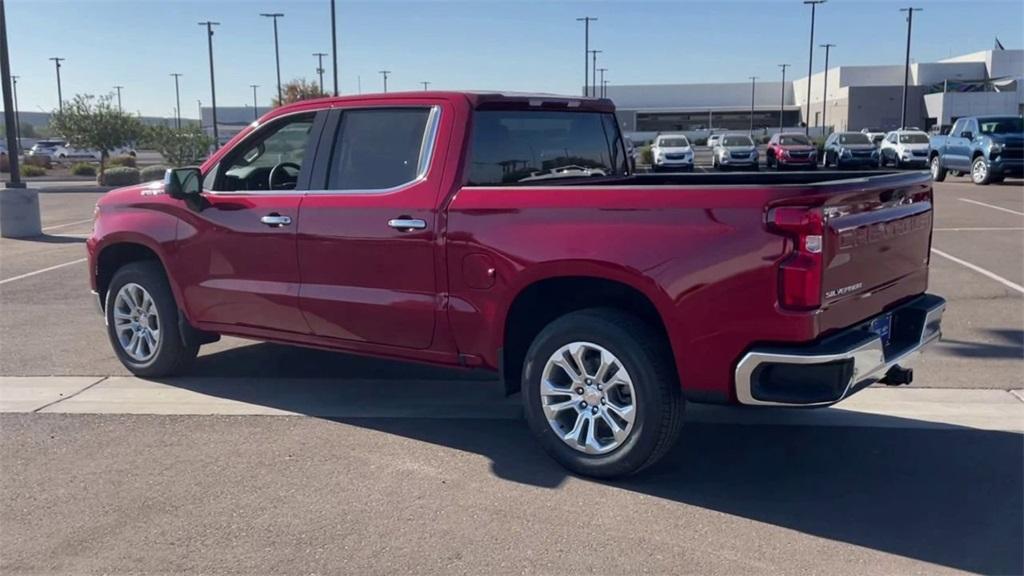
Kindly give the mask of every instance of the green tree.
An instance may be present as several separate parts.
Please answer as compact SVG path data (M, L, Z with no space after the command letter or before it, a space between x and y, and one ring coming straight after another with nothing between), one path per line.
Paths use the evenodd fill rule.
M324 97L326 94L320 90L318 83L301 78L297 78L285 83L282 87L282 94L283 102L276 98L272 100L275 107L300 101Z
M144 142L148 148L152 148L161 154L167 163L175 167L194 164L205 158L214 142L213 138L206 134L197 124L185 124L179 129L161 125L147 126L144 137Z
M130 144L139 139L143 132L143 126L139 118L122 112L113 103L110 95L97 97L85 94L78 94L70 101L65 103L62 111L56 111L52 113L50 124L53 130L73 146L79 148L95 149L100 152L100 179L106 168L106 163L111 151Z

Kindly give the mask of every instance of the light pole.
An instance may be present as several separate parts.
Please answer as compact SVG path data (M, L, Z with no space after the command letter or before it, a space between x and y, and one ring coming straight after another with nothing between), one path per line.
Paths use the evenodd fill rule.
M201 111L202 107L201 99L197 99L197 110L199 115L198 117L198 121L199 127L201 130L203 126L202 121L202 115Z
M807 89L807 118L805 124L805 134L809 136L810 120L810 109L811 83L813 59L814 37L814 28L815 22L816 6L825 2L825 0L803 0L803 3L811 5L811 25L810 32L808 72L807 80L808 84Z
M11 78L4 1L0 0L0 84L2 84L2 99L4 107L5 126L14 126L17 132L17 124L15 107L12 102ZM10 130L6 131L6 142L8 149L10 180L6 184L6 188L25 188L25 184L21 181L19 161L19 150L18 137ZM35 235L40 233L40 223L38 211L38 200L36 196L35 203L35 211L34 226L28 226L26 230L13 230L14 235ZM0 222L0 232L5 238L10 233L3 224L7 219L7 213ZM10 208L4 206L5 213ZM1 191L0 194L10 194Z
M63 109L62 88L61 83L60 70L62 61L66 60L66 58L52 57L48 59L55 62L58 96L59 111L62 113Z
M429 85L432 83L429 81L422 81L420 82L423 86L424 91L428 91L429 89Z
M114 87L117 92L117 96L118 106L119 112L123 112L122 101L121 96L121 92L124 87L121 85L115 85Z
M784 114L785 92L785 87L786 69L791 66L788 64L778 64L782 71L781 91L779 115L779 131L782 132L784 127Z
M909 78L910 62L911 37L913 13L924 10L920 8L909 7L900 9L901 12L907 12L907 39L906 44L905 67L902 100L901 117L900 128L906 128L906 116Z
M323 57L329 55L325 53L318 52L313 54L313 56L317 57L318 61L317 72L319 76L319 82L321 95L325 95L324 88L323 79L323 75L325 71L322 63Z
M261 13L259 16L271 18L273 22L276 71L277 81L278 103L279 106L284 104L282 94L279 53L278 30L277 20L285 15L282 13Z
M602 80L602 97L607 97L607 89L608 81L606 80Z
M754 117L755 95L755 91L756 81L759 78L756 76L750 76L751 82L751 98L750 119L750 123L749 134L752 138L753 131Z
M378 72L382 75L383 81L383 92L387 94L387 87L388 77L392 72L388 70L381 70Z
M338 61L337 46L336 23L336 17L335 0L330 0L331 6L331 25L332 47L333 73L333 96L339 96L338 85Z
M179 78L184 74L180 73L173 73L169 74L174 78L175 85L176 103L176 128L179 129L181 128L181 115L179 83Z
M253 101L254 121L258 120L258 114L257 93L257 88L260 86L255 84L250 84L253 94Z
M592 56L592 67L593 75L592 73L593 89L590 96L597 97L597 54L598 54L604 51L600 50L595 50L597 49L589 51Z
M605 73L608 69L603 67L596 70L600 73L600 86L601 88L599 93L602 98L605 96L604 90L605 80Z
M21 140L19 110L17 94L17 81L20 76L14 75L11 76L12 81L13 95L13 103L17 144L17 152L21 152Z
M589 83L589 62L588 62L590 53L589 44L589 28L590 22L599 20L595 17L588 17L576 18L576 21L580 21L584 22L585 28L585 50L584 67L585 75L583 95L588 97Z
M219 148L219 134L217 120L217 111L215 89L214 60L213 61L212 39L214 34L212 26L220 25L220 22L205 21L198 24L202 26L206 26L208 38L208 47L211 89L212 119L213 129L213 133L215 141L214 148Z
M835 47L835 44L826 43L819 46L825 48L825 67L823 81L824 88L823 86L822 132L822 137L826 137L828 133L826 121L827 102L828 84L827 86L829 56L831 47Z

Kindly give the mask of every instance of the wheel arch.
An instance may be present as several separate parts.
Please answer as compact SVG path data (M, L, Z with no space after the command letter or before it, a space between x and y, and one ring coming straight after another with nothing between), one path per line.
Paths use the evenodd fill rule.
M111 281L116 271L129 263L147 261L153 261L159 264L163 270L177 302L181 302L176 285L171 281L166 264L160 254L158 248L142 238L118 238L109 240L98 250L95 260L95 275L96 289L101 305L105 305L107 292Z

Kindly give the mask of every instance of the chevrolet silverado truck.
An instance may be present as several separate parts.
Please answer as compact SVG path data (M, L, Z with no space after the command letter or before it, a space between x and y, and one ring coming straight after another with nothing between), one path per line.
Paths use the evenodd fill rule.
M911 357L939 337L944 300L927 292L933 209L928 173L838 172L750 174L633 174L609 99L457 92L418 92L319 99L279 107L243 130L199 167L168 170L164 181L120 188L101 197L88 245L90 281L102 309L114 353L131 372L148 378L184 373L202 345L225 335L404 360L496 371L510 394L521 391L526 420L544 450L572 471L599 478L631 474L657 461L677 440L686 402L735 403L756 406L828 406L873 383L909 384Z
M974 185L983 185L1001 181L1006 177L1024 177L1024 119L1019 116L980 116L976 117L962 117L955 122L948 135L937 135L931 137L929 162L933 180L939 182L944 180L948 171L956 174L969 174Z

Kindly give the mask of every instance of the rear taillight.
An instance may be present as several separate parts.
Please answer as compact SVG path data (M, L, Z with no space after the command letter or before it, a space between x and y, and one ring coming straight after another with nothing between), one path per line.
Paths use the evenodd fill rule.
M792 252L779 264L779 299L781 307L797 310L807 310L819 308L821 303L823 260L822 256L824 223L821 210L817 208L799 207L780 207L769 210L768 225L771 230L791 238L794 244Z

